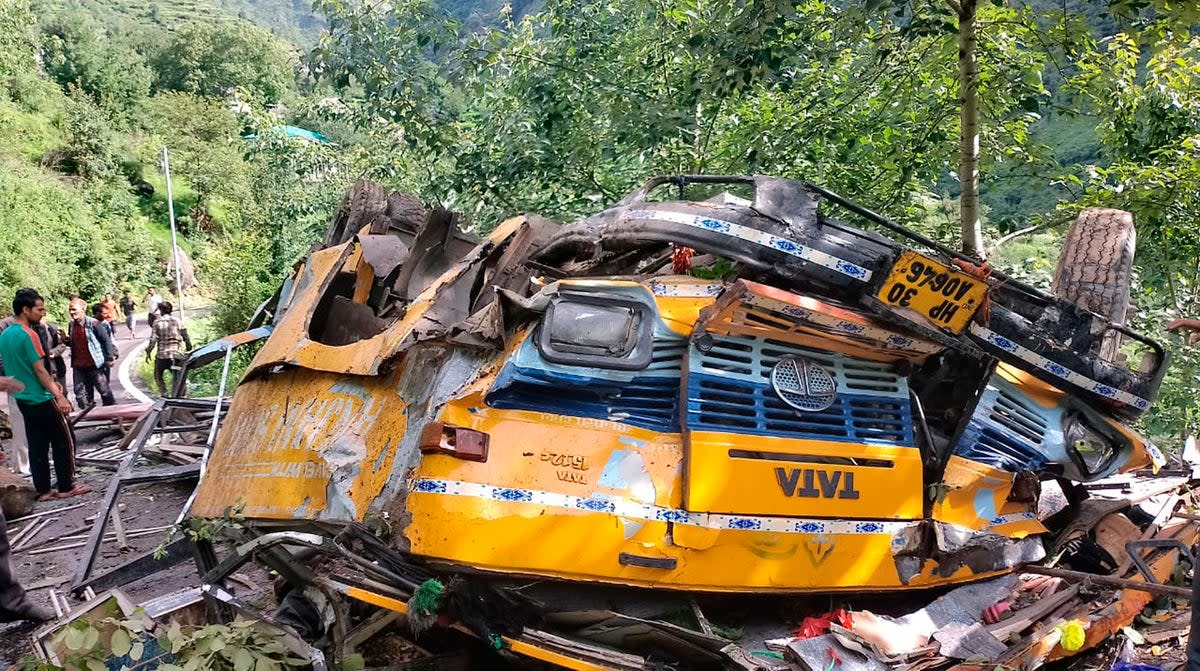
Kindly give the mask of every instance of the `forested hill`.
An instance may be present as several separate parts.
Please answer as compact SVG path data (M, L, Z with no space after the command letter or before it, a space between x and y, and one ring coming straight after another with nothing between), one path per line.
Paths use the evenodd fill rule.
M240 20L253 24L302 49L312 46L325 27L325 21L313 10L309 0L34 0L33 7L39 16L50 17L63 12L81 12L91 15L107 26L127 26L132 23L172 30L191 23L231 24Z

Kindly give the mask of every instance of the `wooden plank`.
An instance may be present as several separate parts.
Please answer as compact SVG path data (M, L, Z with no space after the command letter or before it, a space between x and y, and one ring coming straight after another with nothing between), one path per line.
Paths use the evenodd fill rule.
M115 538L118 543L118 547L123 550L129 547L128 542L123 523L118 510L114 508L110 513L110 520L113 525Z
M1003 641L1008 639L1011 635L1022 631L1077 595L1080 589L1080 585L1074 584L1056 593L1041 599L1034 604L1015 612L1013 617L986 627L997 638Z

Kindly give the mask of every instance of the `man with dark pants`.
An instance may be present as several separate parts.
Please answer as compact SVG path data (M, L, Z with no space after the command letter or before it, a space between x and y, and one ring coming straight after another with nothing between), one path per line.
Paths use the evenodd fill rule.
M74 393L77 405L82 408L92 405L97 391L104 406L115 405L115 399L104 371L118 357L106 327L86 314L87 307L85 302L77 298L69 302L70 321L67 329L68 341L71 353Z
M146 351L146 360L149 361L152 352L157 348L154 376L159 395L164 397L167 392L164 377L166 371L171 371L172 389L175 385L176 373L184 358L184 345L189 351L192 345L186 332L172 314L174 308L170 302L163 301L158 305L159 315L153 323L150 339Z
M132 340L135 334L134 328L136 304L133 298L130 290L125 290L122 298L119 303L124 319L125 325L129 333L129 338Z
M44 317L45 309L42 297L33 289L17 290L13 305L16 324L0 334L0 356L4 361L6 374L22 385L23 389L14 394L24 420L33 482L39 501L71 497L89 492L91 488L75 483L73 439L65 417L71 407L60 387L55 383L45 365L43 344L33 329ZM50 464L51 450L53 454L57 493L51 487Z

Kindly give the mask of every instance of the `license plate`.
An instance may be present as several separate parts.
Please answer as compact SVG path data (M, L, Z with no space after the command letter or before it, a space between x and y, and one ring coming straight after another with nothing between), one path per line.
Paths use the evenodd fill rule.
M988 288L985 282L915 252L905 250L891 270L877 297L886 304L916 312L940 328L957 334L964 330L986 295Z

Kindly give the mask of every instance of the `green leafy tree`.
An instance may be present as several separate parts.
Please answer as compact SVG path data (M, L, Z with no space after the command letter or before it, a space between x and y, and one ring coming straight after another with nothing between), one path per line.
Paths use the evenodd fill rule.
M89 15L80 11L58 14L43 27L42 58L47 72L61 87L76 86L111 113L123 115L132 113L149 94L152 74L143 57L132 48L130 40L116 31L106 31Z
M36 42L36 22L28 0L3 0L0 4L0 85L7 80L33 70L35 66Z
M190 220L207 221L211 219L211 209L227 203L226 218L218 224L237 225L241 218L244 204L251 201L250 184L252 167L245 157L245 143L242 137L243 125L235 114L224 101L188 93L164 92L153 97L145 107L143 123L155 138L145 146L143 160L147 164L157 164L160 147L169 147L172 174L184 180L196 192L196 200Z
M157 90L186 92L200 95L222 97L239 88L249 91L256 99L274 103L288 90L294 80L292 60L280 41L269 33L244 22L217 25L197 22L183 25L166 45L151 61L156 74L155 85Z
M816 0L756 3L618 0L588 3L548 2L542 11L482 33L462 34L455 20L430 2L410 0L383 5L333 1L319 5L330 22L330 34L310 56L310 69L325 80L338 84L361 126L374 132L376 146L387 147L391 165L374 168L383 176L431 197L442 196L488 220L527 208L562 217L577 216L612 201L651 174L667 172L769 172L819 181L901 217L917 210L915 197L945 174L958 157L957 30L951 9L941 0L883 16L880 3L835 5ZM1037 118L1029 110L1044 92L1039 76L1046 53L1028 46L1037 25L1028 11L988 5L981 9L979 94L983 147L1020 146L1024 151L993 151L994 157L1036 156L1026 128Z

